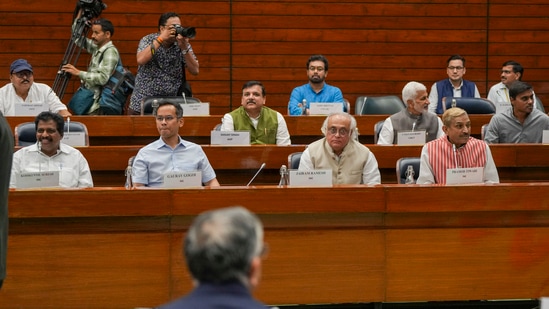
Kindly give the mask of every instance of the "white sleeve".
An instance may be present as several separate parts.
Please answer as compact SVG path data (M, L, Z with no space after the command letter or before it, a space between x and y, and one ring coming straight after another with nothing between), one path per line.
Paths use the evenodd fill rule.
M300 163L298 169L299 170L314 170L314 167L311 161L310 155L308 149L308 148L304 150L300 159Z
M281 113L277 112L277 117L278 125L276 139L276 144L279 146L286 146L291 144L290 135L284 118Z
M496 87L494 86L492 86L489 91L487 98L490 101L495 104L497 102L497 98Z
M384 122L383 126L380 133L377 143L379 145L392 145L394 141L394 135L392 123L392 122L389 116Z
M443 127L443 123L440 117L437 116L438 122L437 138L438 138L444 135L445 134L442 128Z
M363 169L362 178L364 184L372 185L381 183L381 178L380 173L378 167L378 163L373 152L370 152L366 163Z
M436 111L438 103L438 94L437 90L436 83L434 83L431 88L431 90L429 96L429 101L430 103L428 107L428 111L436 114Z
M483 179L484 183L499 183L499 178L497 170L492 156L491 151L488 145L486 145L486 163L484 169L484 177Z
M426 145L425 144L422 148L421 154L420 165L420 169L419 176L416 182L418 184L434 184L435 182L432 170L432 168L429 163L429 158Z
M481 96L479 92L478 88L475 83L475 93L474 97L477 98L481 98Z
M223 116L222 120L222 124L220 130L221 131L234 131L234 125L232 116L228 113L227 113Z

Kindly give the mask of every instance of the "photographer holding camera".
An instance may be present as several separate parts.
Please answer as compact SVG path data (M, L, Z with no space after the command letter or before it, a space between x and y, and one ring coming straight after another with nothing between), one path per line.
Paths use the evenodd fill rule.
M90 93L85 97L72 97L79 102L70 102L69 106L75 114L85 114L94 115L111 114L111 110L103 110L99 102L101 97L103 86L106 85L111 75L114 71L119 61L120 57L118 50L112 43L111 38L114 33L114 26L109 20L103 19L94 20L91 27L92 33L91 39L86 37L78 31L78 24L83 21L87 22L91 13L87 11L87 6L79 7L78 12L74 20L72 31L73 39L76 45L84 49L89 53L92 54L92 58L86 71L79 70L71 64L65 64L62 68L63 71L69 73L73 76L77 76L81 80L84 93Z
M195 29L182 27L179 15L173 12L161 14L158 24L159 32L147 35L140 40L137 52L137 58L138 70L128 112L128 114L140 114L142 101L149 96L181 96L183 92L187 96L193 96L190 87L186 80L186 69L193 75L199 75L199 63L189 42L195 35Z

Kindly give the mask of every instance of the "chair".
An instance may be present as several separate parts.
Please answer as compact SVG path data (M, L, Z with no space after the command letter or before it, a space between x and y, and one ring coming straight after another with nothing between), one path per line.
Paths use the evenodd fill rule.
M198 103L202 103L199 99L195 97L171 96L149 96L144 99L141 110L141 115L152 115L155 107L154 104L155 101L160 102L171 102L181 104Z
M222 124L220 123L216 125L213 130L216 131L220 131L221 129Z
M135 160L135 156L131 156L128 161L128 166L126 167L125 174L126 178L125 187L126 189L130 189L133 188L132 172L132 168L134 160Z
M374 126L374 144L377 144L382 128L384 124L384 120L380 120L382 121L378 121Z
M34 122L27 122L19 124L15 127L15 142L16 146L20 146L25 147L36 143L36 131ZM64 132L85 132L85 146L89 146L89 138L88 131L86 125L80 122L71 121L68 126L66 121L64 127Z
M413 166L414 172L414 181L418 181L417 180L419 176L420 166L420 157L405 157L397 160L396 165L396 172L397 180L399 184L405 184L406 182L406 176L407 168L409 165Z
M406 108L405 104L402 101L398 96L391 95L387 96L370 97L362 96L358 97L355 103L355 114L360 115L385 114L391 115L396 113Z
M479 98L466 98L450 97L446 97L445 100L444 110L454 107L458 107L463 109L469 114L494 114L496 111L495 105L490 101L485 99ZM454 105L454 99L455 101L455 106Z
M294 170L298 169L300 163L300 159L302 154L302 152L293 152L295 153L291 153L288 157L288 169Z

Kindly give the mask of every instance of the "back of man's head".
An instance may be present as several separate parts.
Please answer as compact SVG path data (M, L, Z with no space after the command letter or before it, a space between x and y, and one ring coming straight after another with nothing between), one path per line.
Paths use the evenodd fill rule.
M263 248L263 228L259 219L243 207L229 207L203 213L196 218L189 229L184 244L184 252L189 270L194 278L200 282L207 282L216 284L239 281L248 286L250 270L253 259L261 255Z

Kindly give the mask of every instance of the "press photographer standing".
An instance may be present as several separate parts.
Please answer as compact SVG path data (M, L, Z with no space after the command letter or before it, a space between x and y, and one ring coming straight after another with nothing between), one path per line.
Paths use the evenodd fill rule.
M131 97L128 114L140 114L141 110L141 103L143 99L149 96L181 96L183 91L187 96L191 96L190 88L186 82L185 68L193 75L198 75L199 71L199 63L189 41L195 34L194 28L185 28L181 27L181 21L179 15L173 12L170 12L160 15L158 26L159 32L147 35L140 40L137 52L137 64L139 65L135 83L135 87Z
M119 61L120 57L118 50L112 43L111 38L114 33L114 26L109 20L103 19L97 19L92 22L92 35L91 39L84 36L74 38L75 44L92 54L92 58L88 67L87 71L80 71L71 64L67 64L62 67L64 71L69 73L73 76L77 76L82 82L82 87L93 92L93 100L82 100L79 102L71 102L69 105L75 114L87 114L91 115L114 114L111 110L103 110L100 106L99 102L101 95L103 86L107 83L111 75L114 71ZM81 7L74 21L72 30L73 36L79 36L82 34L77 30L82 18L87 18ZM72 104L76 104L80 105L78 109ZM120 106L120 115L122 110Z

